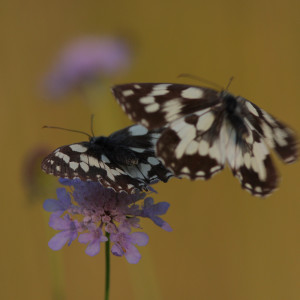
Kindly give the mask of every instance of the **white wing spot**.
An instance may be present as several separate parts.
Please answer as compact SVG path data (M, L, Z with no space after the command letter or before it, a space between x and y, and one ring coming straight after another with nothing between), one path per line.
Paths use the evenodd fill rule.
M113 176L119 176L120 175L120 171L119 173L116 169L111 169L111 174L112 172Z
M148 177L148 173L151 169L151 165L142 163L140 165L139 163L141 173L146 177L144 178Z
M89 162L89 160L87 155L86 154L82 154L81 153L80 158L81 161L86 163L87 165Z
M245 187L248 189L252 190L252 186L248 183L245 183Z
M166 121L170 122L180 117L179 113L180 113L182 108L182 104L180 98L176 99L170 100L164 103L162 110L165 114L166 113L165 117Z
M70 162L69 164L70 168L73 168L71 169L76 170L78 168L79 164L80 163L74 162Z
M245 103L249 111L254 115L258 117L259 115L257 111L253 105L248 101L245 102L247 103Z
M255 189L255 192L261 193L262 192L262 188L258 186L256 187L255 187L254 191Z
M145 126L148 127L149 126L149 122L145 119L141 119L140 122L141 123Z
M141 86L137 84L135 84L134 87L136 89L141 89Z
M248 135L245 139L248 144L252 144L254 142L253 135L251 132L248 132Z
M153 86L153 90L165 90L171 85L173 84L158 84Z
M185 151L185 150L190 143L196 136L196 131L195 127L184 122L185 124L179 132L177 132L177 134L181 139L180 143L177 146L175 150L175 154L177 159L180 159L184 153Z
M148 133L148 129L141 125L136 125L131 127L130 127L128 131L129 131L129 133L133 136L140 136L144 135Z
M276 126L277 125L275 120L273 120L275 119L271 117L267 112L262 109L261 108L261 112L263 113L263 116L268 123L273 126Z
M279 146L283 147L288 145L288 144L285 138L289 135L284 130L279 128L275 128L274 130L274 134L276 142L280 145Z
M81 153L85 152L89 149L88 148L83 146L79 144L74 144L69 146L73 151Z
M247 151L244 155L243 162L244 160L244 164L249 170L251 166L251 160L250 155Z
M89 170L89 166L84 162L80 162L80 167L86 172L90 171Z
M151 96L145 96L147 97L143 97L139 99L139 102L142 104L151 104L155 102L155 97Z
M271 127L264 122L262 122L262 126L261 127L263 131L264 137L265 135L265 140L269 147L274 148L275 146L273 135L273 133Z
M110 163L110 161L107 157L107 156L103 154L102 156L101 154L101 160L105 163Z
M208 112L208 113L201 115L199 118L196 126L199 131L206 131L210 128L212 124L215 119L214 114L212 112Z
M160 163L158 159L154 157L148 157L147 161L152 165L158 165Z
M183 173L188 173L189 175L190 171L188 167L183 167L180 172Z
M217 165L217 166L212 167L210 170L211 173L214 173L221 169L221 166Z
M95 158L91 156L90 157L89 155L88 160L90 166L94 166L98 168L100 168L99 161Z
M165 94L169 93L169 91L165 89L166 90L162 89L157 89L159 90L154 90L148 95L151 96L156 96L167 95Z
M199 144L198 149L200 155L203 156L207 155L209 150L209 143L207 141L203 140L201 140Z
M205 176L205 172L203 171L198 171L197 173L196 171L196 176L204 177Z
M59 173L61 171L61 167L58 165L57 164L56 169Z
M65 155L61 158L67 163L69 163L70 159L70 157L68 155L64 154Z
M198 144L197 142L193 140L194 141L191 141L189 145L187 147L185 151L186 154L188 155L192 155L196 153L198 149Z
M202 98L203 94L204 94L203 90L200 89L195 87L190 87L186 89L181 92L181 96L188 99L197 99Z
M124 97L126 97L130 96L134 94L134 91L132 90L124 90L122 93Z
M145 111L149 113L153 113L159 110L160 105L158 103L154 103L150 105L148 105L145 107Z
M145 151L145 149L143 148L129 147L130 149L136 152L141 153Z

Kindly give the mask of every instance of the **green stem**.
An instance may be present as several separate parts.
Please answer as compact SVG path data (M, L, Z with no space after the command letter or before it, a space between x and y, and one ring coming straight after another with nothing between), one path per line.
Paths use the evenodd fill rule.
M110 280L110 234L106 232L106 236L108 239L106 243L105 244L105 255L106 267L105 284L105 300L109 300L109 296Z

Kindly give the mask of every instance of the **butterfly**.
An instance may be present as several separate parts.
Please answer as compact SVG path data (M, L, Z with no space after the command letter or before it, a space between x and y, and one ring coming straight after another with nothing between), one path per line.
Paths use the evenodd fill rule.
M150 129L165 127L156 144L156 155L174 175L191 179L207 179L223 169L227 162L233 174L240 182L242 187L255 196L268 196L278 185L279 177L271 158L269 148L274 150L284 163L293 163L297 158L297 140L293 131L268 113L250 101L240 96L235 96L226 90L218 91L210 88L180 84L158 83L133 83L113 86L112 90L115 97L130 119Z
M120 130L113 133L107 137L90 137L90 140L60 147L48 155L42 162L42 170L49 174L63 178L73 179L78 178L83 181L98 181L105 187L111 188L117 192L124 191L128 193L133 193L137 190L148 190L148 185L160 181L167 182L172 175L170 171L166 169L155 155L154 146L160 136L162 129L157 129L150 131L142 125L133 125Z

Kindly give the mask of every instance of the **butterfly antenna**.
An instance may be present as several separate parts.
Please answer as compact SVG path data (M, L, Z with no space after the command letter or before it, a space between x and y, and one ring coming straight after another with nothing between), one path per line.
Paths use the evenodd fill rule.
M74 130L60 127L52 126L44 126L41 128L46 128L57 129L73 132L80 133L88 136L90 140L91 139L93 138L93 137L87 133L82 131Z
M230 77L229 81L225 89L226 93L228 91L229 87L231 84L234 78L233 76L231 77Z
M92 114L91 117L91 132L93 137L95 137L93 127L94 121L93 123L94 119L94 114Z
M178 75L178 77L181 77L193 79L198 81L203 82L209 85L216 87L217 89L224 90L224 87L213 82L197 76L191 74L185 73L181 73L183 74Z

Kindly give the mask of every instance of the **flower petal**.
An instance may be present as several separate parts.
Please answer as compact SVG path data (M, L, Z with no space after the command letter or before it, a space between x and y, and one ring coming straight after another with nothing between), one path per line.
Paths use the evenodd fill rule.
M135 232L130 235L130 242L134 244L137 244L139 246L144 246L148 243L149 239L148 235L146 233L140 232Z
M100 240L98 239L93 241L87 246L87 247L85 251L86 254L90 256L94 256L98 254L100 251Z
M138 263L141 258L141 255L135 246L131 245L130 245L125 253L125 256L126 258L129 263L134 264Z
M63 212L64 210L64 209L59 201L55 199L46 199L43 204L43 207L46 211L51 212L59 211Z
M70 231L63 231L59 233L58 233L53 237L52 237L48 243L48 246L53 250L59 250L69 241L70 241L69 244L74 240L74 233Z
M112 255L113 254L116 256L122 256L124 255L124 251L122 249L118 244L114 244L111 248Z
M94 234L95 233L89 232L85 233L80 234L79 238L78 236L78 240L80 243L84 243L85 244L89 243L89 242L94 240Z

